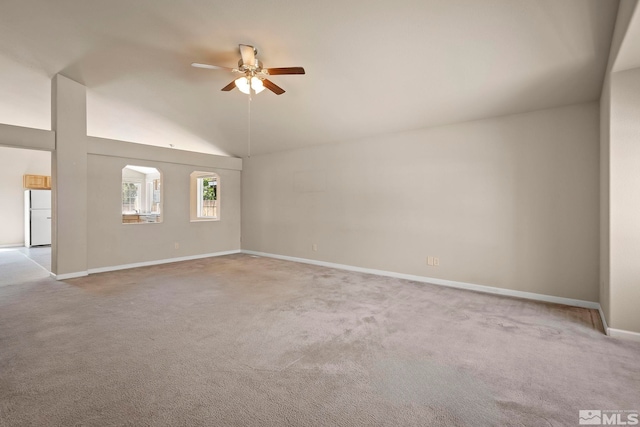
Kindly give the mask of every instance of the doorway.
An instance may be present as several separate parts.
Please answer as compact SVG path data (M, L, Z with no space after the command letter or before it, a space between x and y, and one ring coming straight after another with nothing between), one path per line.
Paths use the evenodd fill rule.
M35 274L34 266L41 270L51 271L51 241L50 222L47 228L45 222L51 221L51 208L35 212L34 232L38 231L38 237L35 241L31 239L31 217L30 208L25 199L30 199L25 194L25 176L45 177L49 178L51 174L51 152L0 146L0 257L6 262L13 266L12 275L21 269L30 271L29 275ZM33 191L50 192L44 183L42 189ZM37 215L43 212L42 219Z

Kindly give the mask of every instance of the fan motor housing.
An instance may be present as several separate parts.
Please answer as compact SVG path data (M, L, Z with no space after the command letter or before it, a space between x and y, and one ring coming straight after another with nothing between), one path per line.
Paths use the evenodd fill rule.
M250 70L261 70L263 65L262 62L255 58L255 65L245 64L243 62L241 58L238 62L238 65L239 69Z

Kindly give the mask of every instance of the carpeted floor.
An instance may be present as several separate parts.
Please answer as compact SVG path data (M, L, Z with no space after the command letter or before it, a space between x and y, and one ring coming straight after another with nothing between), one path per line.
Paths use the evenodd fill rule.
M46 246L36 246L29 248L23 247L15 248L18 250L25 256L44 269L48 272L52 271L51 270L51 246L50 245Z
M580 409L640 410L640 344L604 337L596 311L483 294L248 255L234 255L102 274L61 282L42 277L0 287L0 426L110 426L114 425L229 426L575 426Z
M30 248L20 247L0 248L0 287L43 278L47 278L50 276L51 254L51 246L47 247L36 247Z

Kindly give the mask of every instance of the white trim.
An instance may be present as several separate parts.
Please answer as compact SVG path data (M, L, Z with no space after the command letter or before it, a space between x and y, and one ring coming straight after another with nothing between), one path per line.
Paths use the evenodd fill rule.
M603 311L601 306L599 305L598 309L600 317L602 322L603 328L605 332L606 335L610 335L608 326L605 315Z
M640 342L640 333L624 330L612 328L607 328L607 335L613 338L619 338L634 341Z
M218 173L210 171L193 171L190 175L190 222L203 222L220 221L221 217L221 179ZM216 182L216 198L215 202L217 216L213 217L208 217L200 216L202 205L202 178L214 178Z
M0 248L16 248L25 247L24 242L20 242L22 243L6 244L4 244L0 245Z
M595 302L541 294L487 286L474 284L407 274L352 266L321 261L287 256L254 251L246 250L242 250L242 253L291 261L316 265L333 268L378 275L432 284L443 286L480 292L522 298L532 300L548 302L592 309L600 309L600 304Z
M62 280L70 279L87 276L89 273L86 271L82 271L80 272L69 273L63 274L58 274L50 273L50 276L54 279L59 281Z
M231 251L226 251L211 253L194 255L174 258L150 261L105 267L94 268L88 269L88 274L92 274L112 271L135 268L170 263L204 258L221 256L240 253L242 250L229 250Z
M92 274L148 266L241 253L315 265L402 279L461 289L493 294L522 298L531 300L548 302L598 310L605 330L606 334L614 338L621 338L640 342L640 333L617 329L608 327L604 313L599 303L595 302L567 298L534 293L467 283L427 277L352 266L328 262L248 250L231 250L219 252L128 264L90 269L80 272L61 274L50 273L51 277L57 280L63 280L86 276Z

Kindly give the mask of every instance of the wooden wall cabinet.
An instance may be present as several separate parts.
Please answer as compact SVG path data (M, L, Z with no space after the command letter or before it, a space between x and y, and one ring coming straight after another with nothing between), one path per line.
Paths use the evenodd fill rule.
M35 175L23 175L23 187L26 189L51 189L51 176Z

